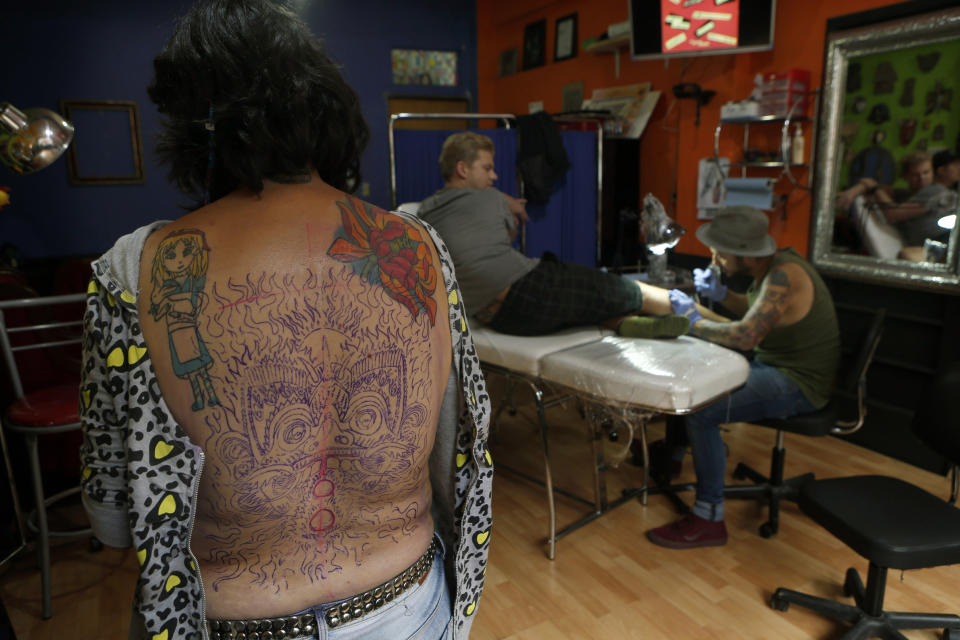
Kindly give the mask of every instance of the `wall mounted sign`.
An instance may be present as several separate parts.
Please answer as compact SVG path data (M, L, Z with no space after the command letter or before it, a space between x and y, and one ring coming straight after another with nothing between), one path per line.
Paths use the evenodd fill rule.
M522 69L527 70L545 65L546 47L546 19L526 25L524 32L524 45L523 52Z
M574 13L567 16L560 18L556 21L555 36L555 52L554 61L557 62L575 57L577 54L577 14Z

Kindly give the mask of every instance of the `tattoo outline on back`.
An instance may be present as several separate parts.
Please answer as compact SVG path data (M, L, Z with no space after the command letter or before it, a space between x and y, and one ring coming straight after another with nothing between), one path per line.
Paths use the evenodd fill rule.
M166 318L169 348L174 374L190 382L194 400L191 410L198 411L204 408L204 398L207 406L216 406L220 403L208 372L214 363L198 330L199 315L206 302L205 285L210 250L202 231L194 229L181 229L169 233L158 245L151 267L151 280L153 287L149 312L155 321Z
M327 252L330 257L351 265L354 271L370 284L382 286L390 296L403 304L415 318L424 311L434 326L437 306L434 296L438 279L432 260L432 252L418 229L394 215L348 195L345 201L337 201L341 214L342 224Z
M209 560L219 565L212 584L215 591L226 581L244 579L279 593L292 579L307 578L312 584L343 571L345 564L361 565L369 542L385 539L397 541L415 532L427 506L416 497L395 501L388 496L413 494L423 481L429 449L430 340L431 326L425 317L409 323L387 321L397 313L386 308L394 298L385 287L367 286L358 292L355 282L364 278L347 265L332 263L316 273L308 269L305 279L289 274L250 274L240 282L228 279L225 289L214 283L211 294L218 308L203 320L213 357L222 367L223 410L207 415L208 436L202 447L209 453L205 475L213 490L206 493L214 527L205 534L211 545Z

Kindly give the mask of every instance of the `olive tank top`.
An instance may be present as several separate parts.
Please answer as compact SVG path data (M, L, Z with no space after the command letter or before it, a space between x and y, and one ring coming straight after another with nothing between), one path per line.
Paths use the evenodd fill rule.
M773 328L755 350L755 356L758 361L778 369L797 384L807 399L818 409L823 407L830 398L835 382L840 353L838 321L830 292L821 277L810 264L792 249L783 249L775 254L771 268L789 262L799 264L811 278L814 286L814 299L810 310L802 319L789 325ZM748 304L752 307L769 273L760 282L754 281L746 292Z

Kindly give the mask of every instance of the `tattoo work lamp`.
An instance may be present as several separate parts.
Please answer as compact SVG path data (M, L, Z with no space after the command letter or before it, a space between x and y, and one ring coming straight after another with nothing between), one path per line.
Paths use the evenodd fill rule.
M646 247L648 262L648 283L656 285L672 285L674 280L674 274L667 269L667 251L675 246L686 231L684 227L669 217L659 200L651 194L647 194L644 199L643 209L641 213L641 226Z
M55 161L66 150L73 138L74 128L72 124L55 112L42 108L31 108L21 111L8 102L2 102L0 106L0 160L16 173L27 174L42 169Z

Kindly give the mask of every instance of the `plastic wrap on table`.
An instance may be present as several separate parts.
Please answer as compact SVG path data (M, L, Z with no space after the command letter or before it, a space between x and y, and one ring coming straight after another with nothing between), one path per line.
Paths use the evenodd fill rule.
M540 359L540 377L609 404L632 406L672 413L682 413L696 409L736 389L746 381L750 365L741 354L717 345L688 336L672 339L650 340L608 336L601 339L547 355Z
M499 333L481 324L471 325L473 341L479 358L483 363L498 366L520 374L536 378L540 376L540 362L547 355L599 340L606 336L613 336L612 330L594 326L574 327L544 336L516 336Z

